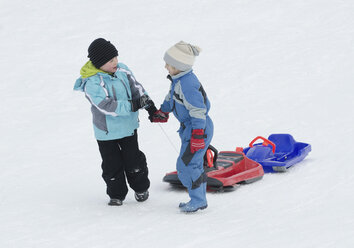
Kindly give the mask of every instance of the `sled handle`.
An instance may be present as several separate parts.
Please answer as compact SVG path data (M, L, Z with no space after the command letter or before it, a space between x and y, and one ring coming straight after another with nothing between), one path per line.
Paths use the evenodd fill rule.
M258 136L252 140L249 145L249 147L253 147L254 142L258 140L258 139L262 139L263 141L262 145L265 146L271 145L272 147L272 152L275 153L276 146L275 145L273 142L261 136Z
M206 165L210 168L216 165L216 163L215 163L217 158L218 152L216 148L211 145L210 144L207 150L205 155Z

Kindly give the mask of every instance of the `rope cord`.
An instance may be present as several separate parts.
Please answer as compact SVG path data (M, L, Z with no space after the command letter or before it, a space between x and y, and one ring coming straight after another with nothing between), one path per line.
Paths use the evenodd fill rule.
M158 124L160 127L162 131L171 145L177 153L178 155L179 153L179 151L178 150L169 137L159 122Z

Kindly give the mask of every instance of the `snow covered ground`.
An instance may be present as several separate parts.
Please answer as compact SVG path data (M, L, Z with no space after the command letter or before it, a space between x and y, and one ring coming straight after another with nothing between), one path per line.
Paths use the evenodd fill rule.
M135 0L127 1L105 0L46 1L0 0L0 64L1 72L0 95L1 134L0 155L0 248L61 247L260 247L264 248L285 247L289 248L318 247L354 247L354 167L353 163L354 113L353 87L354 75L354 0L213 0L203 1ZM108 207L100 166L100 157L93 134L89 104L82 94L72 91L73 84L87 58L87 48L91 41L102 36L115 44L119 51L119 59L130 67L139 81L143 83L156 103L161 103L168 89L168 82L162 58L165 50L182 39L203 48L194 68L212 103L211 115L215 125L215 135L212 143L220 150L230 150L238 146L246 147L251 140L258 135L267 136L272 133L290 133L299 141L310 143L313 150L305 160L286 173L265 175L262 181L240 187L231 193L208 193L209 208L191 215L180 214L177 203L188 199L186 191L176 190L161 181L165 173L174 170L179 140L177 133L178 123L173 119L161 127L148 121L146 113L141 110L139 136L140 146L147 156L151 177L150 200L137 204L131 190L122 207Z

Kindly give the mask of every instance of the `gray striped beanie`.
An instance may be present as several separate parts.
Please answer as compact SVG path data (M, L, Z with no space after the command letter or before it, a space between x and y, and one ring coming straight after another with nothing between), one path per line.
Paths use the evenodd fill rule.
M198 56L201 51L201 49L197 46L192 45L183 41L181 41L176 44L167 50L164 56L164 61L168 64L181 71L186 71L192 68L193 65L195 60L195 57Z

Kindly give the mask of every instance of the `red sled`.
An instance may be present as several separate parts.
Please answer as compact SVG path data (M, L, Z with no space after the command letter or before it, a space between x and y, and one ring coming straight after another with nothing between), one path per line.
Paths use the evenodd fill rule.
M219 191L232 190L237 185L251 183L262 179L264 172L262 166L258 163L246 157L244 153L240 149L236 149L236 151L223 151L219 153L214 147L210 145L204 157L204 169L207 175L207 189L213 191ZM184 187L178 178L176 171L165 174L163 181L169 183L173 186L180 187Z

